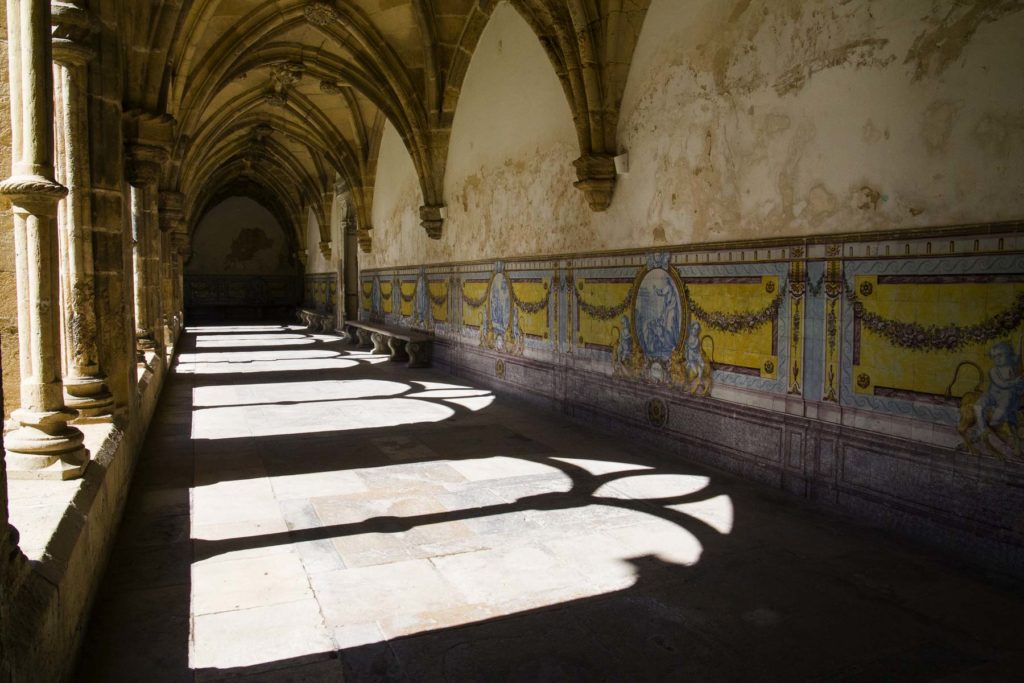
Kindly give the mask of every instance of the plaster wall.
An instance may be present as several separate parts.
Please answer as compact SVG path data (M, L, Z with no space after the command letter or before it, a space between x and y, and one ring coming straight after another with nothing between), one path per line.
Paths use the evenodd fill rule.
M571 162L579 155L570 108L557 78L534 32L507 2L497 5L473 56L455 114L445 178L445 203L449 212L441 240L429 240L419 224L418 209L422 201L415 170L403 143L389 123L386 128L379 158L373 210L374 253L359 255L367 267L566 251L577 245L581 228L591 220L584 196L572 186L576 176Z
M203 217L194 232L192 256L186 267L186 274L219 275L282 275L294 273L285 232L271 213L252 199L234 196L217 205Z
M470 64L454 120L445 183L448 216L441 241L429 240L417 222L421 196L411 160L394 129L387 127L380 153L373 213L374 250L361 258L369 268L487 258L948 225L1019 219L1024 183L1024 73L1023 13L1019 3L984 1L962 6L919 0L898 3L743 0L652 1L631 66L620 115L619 144L630 156L630 173L620 177L611 209L592 214L575 188L571 161L579 155L569 106L538 40L518 13L503 1L495 10Z
M440 259L442 252L442 244L428 239L419 224L418 208L422 203L422 195L413 162L396 130L390 122L384 127L378 160L377 177L372 208L373 246L371 253L362 253L358 256L363 267L374 267L406 261L416 263L435 255ZM451 239L445 235L444 244Z
M744 0L740 2L654 0L651 5L632 64L619 125L619 143L630 152L632 172L621 179L611 211L594 220L595 242L611 247L666 244L947 225L1021 218L1024 184L1024 72L1019 68L1024 56L1024 5L987 0L964 4L915 0L905 2Z
M321 241L320 224L312 209L307 209L306 231L307 259L305 272L308 274L333 272L332 259L327 258L320 252L319 245ZM331 232L333 245L333 228ZM333 222L333 218L329 219Z

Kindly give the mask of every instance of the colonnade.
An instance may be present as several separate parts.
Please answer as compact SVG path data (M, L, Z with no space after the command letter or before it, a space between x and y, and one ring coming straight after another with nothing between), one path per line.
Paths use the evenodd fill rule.
M96 36L106 29L78 2L39 0L8 0L12 174L0 184L0 192L11 203L15 236L20 385L20 405L10 416L14 426L4 437L7 478L67 479L82 476L90 460L78 424L130 420L138 377L164 363L181 327L183 303L182 263L189 250L183 195L160 188L173 138L174 119L147 111L122 112L116 79L106 77L118 68L118 55L103 54Z

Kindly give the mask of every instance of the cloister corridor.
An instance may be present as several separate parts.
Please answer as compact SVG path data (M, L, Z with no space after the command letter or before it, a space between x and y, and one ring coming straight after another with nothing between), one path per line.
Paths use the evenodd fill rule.
M88 681L202 681L228 678L275 681L858 680L1010 680L1024 662L1020 648L1021 594L879 533L724 474L698 467L429 369L413 370L349 346L337 337L285 326L191 327L185 335L145 443L115 545L85 638L76 678Z

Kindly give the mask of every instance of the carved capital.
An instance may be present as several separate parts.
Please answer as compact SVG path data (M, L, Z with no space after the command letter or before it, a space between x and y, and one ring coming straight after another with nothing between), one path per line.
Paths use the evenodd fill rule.
M308 259L308 254L307 250L298 250L295 255L300 264L304 267L306 266Z
M274 107L283 108L287 105L287 100L288 100L286 92L282 91L268 90L270 91L265 92L263 98L267 104Z
M362 229L357 230L357 238L360 249L365 253L371 253L372 249L372 235L370 230Z
M51 215L55 214L57 203L67 195L67 188L51 179L41 175L14 175L0 182L0 195L7 197L16 210L22 210L34 215Z
M171 245L175 252L182 258L186 258L191 251L191 238L189 234L183 230L178 230L171 233Z
M86 43L60 38L54 37L52 41L52 54L54 62L69 67L77 67L84 66L96 56L96 51Z
M305 72L305 67L303 63L299 61L285 61L272 64L270 68L272 79L283 88L287 88L293 86L300 81Z
M440 239L444 220L443 213L444 206L421 206L419 212L420 213L421 225L425 230L431 239Z
M173 146L175 139L174 133L177 124L174 118L167 114L136 109L125 112L124 117L124 132L125 140L135 145L153 146L168 150Z
M605 211L611 204L616 181L616 174L613 156L608 154L582 156L573 162L576 169L578 179L574 186L584 192L592 210L597 211Z
M331 241L321 241L318 245L320 252L324 259L330 260L332 253L332 245Z
M307 21L315 26L326 27L340 20L340 16L337 10L333 4L324 0L318 0L307 4L304 9L304 15Z
M347 84L338 82L334 80L321 80L319 85L320 91L326 94L332 94L336 95L342 93L351 87Z
M126 166L126 175L130 184L140 187L158 182L161 174L163 165L169 158L169 153L164 147L147 144L130 144L128 148L128 162Z
M85 43L94 31L97 24L91 13L78 2L71 0L51 0L51 20L55 42L54 50L56 54L56 39L77 43Z
M172 191L161 191L159 195L159 207L161 212L179 217L184 214L185 197L183 193Z

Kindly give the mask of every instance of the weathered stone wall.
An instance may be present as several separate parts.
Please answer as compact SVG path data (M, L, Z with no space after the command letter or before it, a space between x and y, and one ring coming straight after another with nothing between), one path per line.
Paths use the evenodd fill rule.
M10 205L5 198L0 203L0 357L3 361L2 381L4 418L8 418L12 410L18 408L20 395L19 346L17 330L17 302L13 222ZM7 174L11 167L11 134L8 65L8 46L6 20L6 5L0 8L3 21L0 27L0 172Z
M630 173L620 177L610 210L592 214L575 188L571 161L580 154L565 96L535 35L509 4L498 5L474 54L455 115L445 185L448 216L441 241L429 240L417 224L421 194L408 156L393 129L386 132L379 159L373 215L374 253L362 256L366 268L595 249L615 249L755 238L950 225L1021 218L1024 181L1024 135L1023 12L1020 4L988 1L959 6L920 0L902 3L744 0L735 2L654 0L651 4L631 67L618 126L620 150L629 152Z

